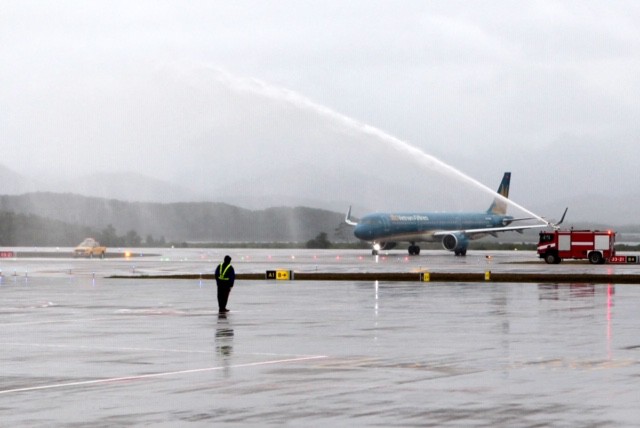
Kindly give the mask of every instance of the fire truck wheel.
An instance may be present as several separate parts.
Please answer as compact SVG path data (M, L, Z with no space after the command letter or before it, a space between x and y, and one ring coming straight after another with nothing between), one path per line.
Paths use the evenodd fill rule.
M547 253L545 256L545 262L548 264L557 264L559 259L554 253Z
M600 264L603 262L603 258L601 253L597 251L592 251L594 252L589 253L588 258L590 263L593 264Z

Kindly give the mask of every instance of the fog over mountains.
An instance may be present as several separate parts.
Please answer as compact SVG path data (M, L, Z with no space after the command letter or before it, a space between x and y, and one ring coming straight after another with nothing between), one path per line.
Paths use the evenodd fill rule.
M13 106L15 116L27 121L28 110L41 119L35 128L9 126L3 141L4 147L20 147L21 157L12 152L2 160L0 195L39 191L69 193L137 202L222 202L253 210L276 206L304 206L343 212L352 204L355 216L372 211L470 211L487 209L504 171L512 171L510 200L525 208L511 207L509 212L516 217L534 214L551 218L559 216L567 205L571 207L568 220L614 224L634 224L640 210L640 193L632 182L636 169L631 157L624 154L636 149L628 135L620 137L615 144L609 144L616 136L580 138L573 135L563 135L510 149L486 144L469 147L425 134L416 145L307 99L303 95L253 79L241 78L209 66L178 64L117 70L107 79L100 73L88 73L80 83L59 74L46 89L52 104L38 103L36 93L19 100L23 109Z
M360 215L375 209L366 205L357 205L359 201L327 200L317 196L313 190L321 186L330 189L335 181L327 180L322 174L307 170L290 169L286 174L280 173L270 177L243 180L210 190L208 186L198 188L197 183L178 184L131 172L86 174L63 180L40 180L35 176L19 173L0 164L0 195L19 195L37 192L74 195L117 201L160 204L183 203L220 203L248 211L261 210L272 207L309 207L332 212L341 216L351 204L355 214ZM625 226L640 224L640 195L625 197L585 193L566 200L555 200L541 205L541 211L550 218L558 218L565 206L569 206L569 214L566 221L566 225L591 223L607 226ZM53 214L54 198L48 197L47 209L28 211L35 214L63 221L72 221L98 228L111 224L117 225L122 229L137 226L141 231L162 235L162 227L139 227L145 220L137 219L134 223L118 220L116 213L102 218L102 222L97 220L101 216L92 215L90 220L74 215L67 206L59 207L60 214ZM372 201L379 206L384 206L386 195L396 193L404 184L392 181L392 177L376 181L376 186L367 186L367 180L374 180L364 175L358 179L338 184L353 186L361 190L364 201ZM420 199L424 211L438 210L437 202ZM198 236L197 229L193 234L183 231L185 236L174 236L178 239L192 239ZM100 206L106 202L95 199L88 199ZM491 197L482 195L487 204ZM258 234L255 239L264 238L264 234ZM612 213L616 213L615 220L606 220L612 218ZM185 210L183 215L189 216L189 210ZM245 240L252 237L242 235ZM41 194L35 199L42 200ZM306 239L309 234L302 234ZM163 225L172 230L168 224ZM278 182L275 177L283 180ZM319 231L314 227L313 232Z
M0 195L42 191L148 203L224 203L247 209L306 206L343 213L350 204L356 217L370 211L471 211L487 209L504 171L512 171L510 215L557 217L569 206L568 220L610 224L638 224L640 197L638 186L640 93L640 8L637 2L531 2L404 2L401 8L394 2L297 2L289 9L279 2L196 2L189 6L170 0L131 4L84 2L83 7L55 2L4 2L0 19L0 148Z
M222 203L207 202L177 203L166 204L143 202L129 202L67 194L35 192L26 194L0 196L0 217L9 224L0 223L0 245L47 245L59 246L74 245L88 234L98 237L107 229L112 229L117 236L133 233L143 239L148 238L175 243L189 242L202 243L250 242L306 242L324 232L332 241L354 241L353 235L344 232L344 215L330 211L301 207L276 207L263 210L249 210Z

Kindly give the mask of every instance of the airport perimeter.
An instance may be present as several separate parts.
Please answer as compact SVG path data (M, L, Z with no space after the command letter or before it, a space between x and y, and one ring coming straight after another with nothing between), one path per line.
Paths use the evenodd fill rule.
M191 251L144 260L2 260L1 348L0 419L6 426L141 426L254 426L275 425L298 426L591 426L632 426L640 418L635 384L640 373L640 343L637 338L640 286L609 283L549 283L239 280L231 295L229 315L217 315L214 282L206 278L225 251L217 250L207 253ZM411 271L448 271L529 271L549 268L543 264L521 264L526 255L480 253L462 260L441 252L409 259L395 255L377 263L354 252L338 255L329 253L252 250L232 255L238 272L293 268L298 271ZM108 278L112 275L196 274L192 279ZM612 266L566 265L563 271L606 273ZM616 266L616 273L635 273L636 266Z

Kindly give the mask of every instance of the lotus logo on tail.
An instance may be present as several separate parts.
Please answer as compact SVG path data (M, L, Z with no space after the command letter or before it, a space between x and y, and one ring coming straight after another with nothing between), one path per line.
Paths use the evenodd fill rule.
M505 215L507 211L507 203L504 199L496 197L487 212L490 214L501 215ZM498 189L497 193L503 197L507 199L509 195L510 177L511 176L510 172L505 172L501 183Z

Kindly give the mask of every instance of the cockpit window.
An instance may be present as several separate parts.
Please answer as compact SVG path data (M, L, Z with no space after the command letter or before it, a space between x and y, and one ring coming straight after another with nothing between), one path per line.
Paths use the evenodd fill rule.
M381 220L378 218L366 218L368 219L363 219L362 223L366 225L373 226L374 226L382 224Z
M540 241L538 242L543 243L552 242L553 240L553 235L549 234L540 234Z

